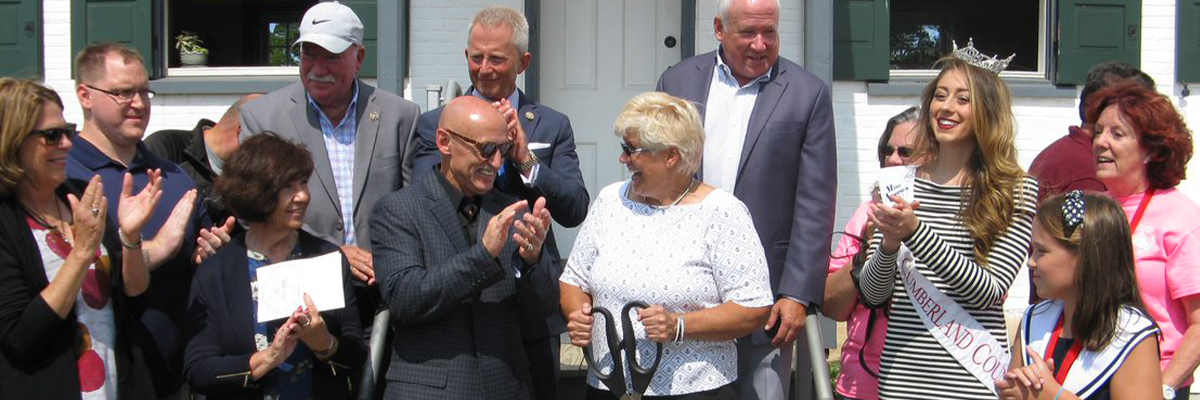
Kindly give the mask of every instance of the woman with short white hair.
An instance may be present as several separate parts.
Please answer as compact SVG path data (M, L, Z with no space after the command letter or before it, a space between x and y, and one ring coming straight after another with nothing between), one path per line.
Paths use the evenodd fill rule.
M636 300L649 305L639 310L633 323L639 363L645 368L655 362L656 342L663 346L660 363L643 395L679 398L733 399L737 396L731 384L737 379L737 354L733 340L765 325L772 302L765 256L746 206L731 194L694 179L703 153L704 133L698 111L690 102L657 91L636 96L625 105L613 129L623 140L619 161L629 169L631 179L606 186L591 207L560 279L562 309L568 320L568 332L574 345L587 348L595 335L599 343L593 356L600 371L613 371L613 361L609 354L603 324L594 324L593 306L611 310L619 333L622 307ZM594 372L588 375L588 399L613 399L626 392L643 392L627 379L623 388L609 389ZM623 355L633 363L633 354Z

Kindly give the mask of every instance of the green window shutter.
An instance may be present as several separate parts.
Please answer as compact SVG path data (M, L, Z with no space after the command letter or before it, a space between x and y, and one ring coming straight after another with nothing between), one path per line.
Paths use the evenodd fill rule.
M833 67L834 80L887 80L889 76L890 64L889 60L890 50L889 36L890 32L890 14L887 0L835 0L833 4L834 10Z
M40 0L0 0L0 76L14 77L28 79L39 79L42 74L41 40L42 24L39 8Z
M76 54L90 43L118 42L137 50L143 57L147 73L156 79L155 59L160 56L153 51L153 37L152 0L71 0L71 34L72 64Z
M1177 57L1176 65L1179 82L1200 82L1200 1L1194 0L1180 0L1177 4L1177 47L1176 51Z
M1114 60L1123 61L1135 66L1140 66L1141 18L1142 2L1138 0L1059 0L1057 63L1058 67L1055 78L1055 84L1084 84L1088 70L1097 63Z
M342 2L352 9L362 22L364 26L364 34L363 43L366 50L366 56L358 77L377 77L378 51L377 42L378 32L378 21L377 0L352 0Z

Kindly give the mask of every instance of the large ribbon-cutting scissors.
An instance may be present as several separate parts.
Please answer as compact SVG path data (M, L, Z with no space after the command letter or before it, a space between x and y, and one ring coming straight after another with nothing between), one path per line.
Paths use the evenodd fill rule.
M607 374L602 373L597 365L599 361L594 359L590 346L583 348L584 354L589 370L603 382L615 396L622 400L640 400L648 387L659 366L663 350L662 343L656 343L656 354L653 364L648 368L643 368L637 359L637 342L629 312L633 308L643 309L650 306L642 301L633 301L624 306L621 313L623 339L619 340L612 313L603 307L592 307L593 316L598 313L604 317L603 324L610 355L613 362L613 369ZM624 367L623 358L628 357L633 393L626 391Z

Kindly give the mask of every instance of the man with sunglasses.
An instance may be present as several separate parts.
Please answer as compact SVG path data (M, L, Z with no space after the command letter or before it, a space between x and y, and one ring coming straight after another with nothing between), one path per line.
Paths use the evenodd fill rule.
M503 115L483 99L470 96L456 98L445 106L438 125L435 142L442 161L438 170L420 176L413 184L381 199L372 215L371 230L388 234L371 237L382 299L392 314L393 347L384 399L530 399L532 379L550 379L545 376L531 377L522 343L519 318L523 313L542 315L558 311L558 273L543 254L552 216L543 197L528 201L493 189L506 154L514 145Z
M144 297L147 310L141 315L141 322L149 336L149 342L142 346L153 376L157 395L161 398L178 398L182 395L182 350L184 345L181 329L192 274L196 239L208 218L203 206L198 207L194 181L178 166L151 153L142 141L150 116L152 93L141 56L134 50L118 43L103 43L86 46L76 57L76 94L84 115L84 125L68 155L67 172L71 178L86 180L97 174L101 176L110 216L116 216L124 174L133 175L133 192L139 191L148 183L150 171L159 170L162 176L162 197L151 218L141 232L147 239L143 245L142 237L121 237L122 243L128 247L143 246L149 258L151 284ZM223 230L217 229L216 236L228 238Z
M572 127L567 116L536 102L517 88L517 77L529 66L532 56L528 49L529 28L526 18L519 11L496 5L477 12L469 28L467 46L464 52L472 84L467 93L490 102L497 102L508 123L513 144L511 152L505 151L505 160L495 187L502 192L531 201L543 196L556 222L566 227L575 227L582 223L590 200L579 166ZM535 384L535 400L552 400L556 398L559 367L560 334L565 332L565 324L559 312L546 315L522 314L521 326ZM425 113L418 120L417 154L414 160L414 173L418 176L432 172L441 159L435 142L438 123L443 109L439 108ZM547 250L555 270L562 271L562 261L552 231L547 240Z

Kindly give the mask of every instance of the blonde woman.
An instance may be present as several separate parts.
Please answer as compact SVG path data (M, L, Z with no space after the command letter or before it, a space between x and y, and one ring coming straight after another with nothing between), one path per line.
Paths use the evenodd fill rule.
M603 326L597 324L591 307L602 307L615 313L609 324L621 324L619 311L629 302L640 301L651 306L640 310L635 325L637 357L645 367L654 363L656 342L662 344L661 363L642 394L681 399L733 399L738 397L732 385L737 378L737 355L734 340L766 324L772 300L765 257L746 206L730 193L695 180L704 143L704 133L697 110L690 102L662 93L643 93L628 102L618 117L613 130L623 141L619 161L630 170L631 179L606 186L593 202L560 280L561 308L568 321L568 333L574 346L591 347L600 370L613 370ZM624 392L642 390L626 379L624 387L607 387L595 373L589 373L587 400L618 399Z

